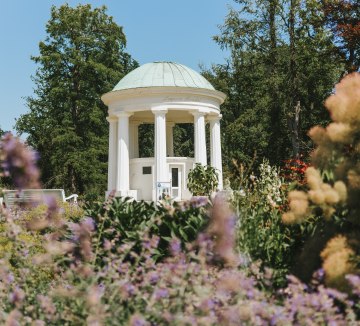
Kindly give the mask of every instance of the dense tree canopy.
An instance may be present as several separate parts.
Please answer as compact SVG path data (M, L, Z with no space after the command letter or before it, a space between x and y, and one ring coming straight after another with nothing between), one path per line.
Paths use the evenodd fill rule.
M39 162L45 187L58 187L78 193L99 193L104 190L107 172L108 124L106 120L107 112L105 105L100 101L100 96L111 89L125 74L138 65L125 50L126 39L121 27L114 22L112 17L107 15L105 7L93 9L90 5L79 5L73 8L66 4L59 7L51 7L51 17L46 26L47 38L39 44L39 55L31 58L39 66L33 79L35 84L35 95L26 99L29 112L21 116L16 125L18 132L27 134L29 144L39 151L40 157Z
M321 0L321 7L324 14L324 23L330 28L333 33L332 36L334 43L342 58L345 64L345 73L350 73L355 71L359 71L360 65L360 2L357 0Z
M222 47L230 50L230 56L225 64L217 65L202 72L217 89L226 93L228 97L222 108L222 121L224 162L228 171L232 161L251 162L255 154L258 163L266 156L272 163L279 164L281 160L306 154L313 148L306 131L315 124L324 124L329 120L322 102L332 91L334 85L342 75L359 68L359 4L352 0L234 0L234 7L230 9L215 41ZM27 134L29 144L39 151L43 182L46 187L60 187L70 191L98 193L105 189L107 158L108 126L106 120L106 109L99 97L111 89L123 75L135 68L137 64L125 50L126 40L121 28L107 15L105 7L92 9L90 5L79 5L74 8L67 5L51 9L51 17L46 27L47 37L39 46L39 55L31 58L38 64L38 69L33 79L35 83L35 95L27 99L29 112L21 116L16 125L18 132ZM193 156L192 125L180 125L174 129L175 154L181 156ZM142 156L153 156L153 127L148 125L141 127L140 133L143 144L140 150Z
M230 57L224 65L213 65L212 69L203 71L204 75L213 83L216 88L226 93L228 97L222 108L223 143L225 162L229 168L232 158L242 162L251 162L256 152L260 162L263 156L269 158L271 163L279 164L281 160L291 157L297 157L310 151L312 145L307 135L307 131L312 125L325 123L329 117L323 107L323 101L330 92L344 69L329 29L319 22L324 20L324 12L311 0L235 0L235 6L231 8L220 30L221 34L214 38L219 45L230 50Z

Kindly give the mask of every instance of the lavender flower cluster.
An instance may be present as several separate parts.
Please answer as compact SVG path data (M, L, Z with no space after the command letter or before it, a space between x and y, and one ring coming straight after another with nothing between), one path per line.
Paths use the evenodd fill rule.
M15 186L19 190L27 188L30 189L35 189L40 188L39 177L40 173L36 165L37 158L37 154L26 146L17 138L10 133L6 133L2 138L1 143L1 168L2 166L4 176L11 176Z
M134 244L128 242L116 247L112 240L99 242L101 232L108 232L95 225L92 219L85 217L78 222L59 221L59 212L52 203L44 217L49 222L39 226L38 221L22 223L22 215L0 220L0 325L130 325L134 326L151 325L354 325L360 324L357 304L360 294L360 279L356 276L347 276L353 288L352 294L345 294L323 286L320 276L317 284L306 285L290 275L288 287L277 292L265 291L259 285L258 278L267 278L266 273L251 274L251 269L243 266L240 254L234 250L235 235L234 228L236 218L224 198L216 197L213 203L209 227L182 251L179 239L173 238L170 242L171 256L157 262L152 257L157 254L159 235L144 233L141 250L134 250ZM1 249L2 238L11 240L12 247L8 250ZM40 239L40 250L33 251L34 243L28 239ZM111 208L112 199L105 204ZM95 258L100 253L101 261Z

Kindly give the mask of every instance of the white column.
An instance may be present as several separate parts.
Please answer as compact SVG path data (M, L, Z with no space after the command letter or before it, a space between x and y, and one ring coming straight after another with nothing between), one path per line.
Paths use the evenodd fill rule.
M132 121L129 126L130 130L129 132L130 136L129 141L129 148L130 154L129 152L130 159L135 158L139 158L139 136L138 130L140 123L139 121Z
M167 182L169 178L169 173L167 168L166 157L166 117L167 109L153 109L152 111L155 116L155 171L156 169L155 179L156 183L159 182Z
M220 123L221 115L218 116L210 117L208 117L208 118L210 125L210 150L211 166L217 169L217 170L219 181L218 189L221 190L223 189L222 165L222 163L221 142Z
M110 125L109 126L109 142L108 165L108 192L110 192L116 189L117 167L117 121L117 117L112 116L106 118Z
M116 114L118 118L118 127L117 150L117 174L116 191L124 192L125 193L129 191L129 117L133 114L126 112L120 112Z
M175 123L171 122L167 122L166 125L166 142L167 152L167 156L172 157L174 156L173 137L173 128L175 125Z
M192 112L192 113L194 117L194 138L195 159L195 163L200 163L203 165L207 165L206 143L205 130L205 113L199 112Z

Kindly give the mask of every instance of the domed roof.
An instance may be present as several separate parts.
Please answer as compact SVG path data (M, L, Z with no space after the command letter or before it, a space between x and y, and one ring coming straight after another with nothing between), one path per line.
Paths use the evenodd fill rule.
M153 63L148 63L141 66L132 71L120 80L118 84L114 87L113 91L137 88L152 87L181 87L200 88L204 89L215 90L213 86L202 76L198 73L190 68L180 64L172 62L151 62Z

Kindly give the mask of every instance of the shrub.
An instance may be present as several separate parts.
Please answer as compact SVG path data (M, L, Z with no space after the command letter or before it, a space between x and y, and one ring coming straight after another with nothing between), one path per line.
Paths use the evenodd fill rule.
M109 242L113 245L118 246L125 243L131 243L134 247L139 248L143 242L145 233L159 238L159 243L157 247L157 252L154 258L156 259L168 254L169 243L171 239L175 237L180 240L183 248L186 243L190 243L195 240L198 234L208 222L207 209L208 201L201 199L179 204L175 203L170 206L159 203L140 201L135 201L128 198L114 198L110 197L106 203L99 202L89 205L86 210L86 215L93 218L97 226L95 233L95 237L97 242L97 246L103 246L105 242Z
M344 325L357 323L354 307L349 297L345 294L319 286L306 286L293 277L289 277L289 286L275 296L259 289L256 278L245 275L247 271L242 271L240 258L232 249L234 215L219 197L215 202L210 214L210 225L197 238L187 251L182 251L177 238L171 239L172 255L156 264L152 258L157 252L157 238L144 231L142 245L136 248L134 243L125 243L118 245L106 242L100 247L102 264L92 264L96 249L91 244L96 233L95 226L88 217L76 223L69 222L63 238L43 236L44 247L48 249L43 259L38 259L31 265L20 266L15 276L4 264L0 265L2 291L0 291L0 323L7 324L62 325L66 324L147 325L155 324L164 325L232 325L236 324L253 325L329 324ZM28 282L28 268L36 269L44 263L51 266L55 276L49 281L40 283ZM360 279L354 276L350 279L354 288L354 301L358 300L360 292ZM271 282L266 275L260 273L256 276L262 278L264 282ZM58 259L60 251L62 258Z
M258 278L270 288L272 279L253 266L249 266L255 276L247 276L249 269L242 265L241 256L234 251L234 232L235 216L226 201L218 195L214 200L213 206L202 206L203 202L194 201L174 208L143 203L129 203L127 199L111 199L103 204L95 204L94 219L86 217L74 221L64 220L55 201L48 208L46 214L40 218L35 216L25 223L16 223L17 216L12 212L0 209L2 221L1 234L14 244L13 252L5 254L0 261L0 324L9 325L135 325L353 325L359 324L360 277L353 275L347 275L352 291L351 296L323 286L321 270L312 284L306 285L294 277L288 276L289 285L280 292L262 290ZM197 220L203 213L210 218L203 232L194 235L196 241L186 243L186 251L181 246L181 232L176 228L184 230L187 224L186 218ZM172 223L170 227L166 225L170 237L166 240L170 246L169 255L156 262L153 257L158 255L159 229L162 224L153 223L159 217ZM31 259L27 259L33 244L21 235L32 232L38 236L44 250ZM323 254L332 256L346 241L339 237ZM128 231L138 227L132 218L141 223L146 221L132 241L125 241ZM51 277L41 277L41 270L49 271ZM154 213L147 217L146 210ZM120 232L113 231L119 225ZM114 223L108 220L114 216Z
M218 176L215 168L211 166L204 166L199 163L195 163L195 168L191 169L188 175L187 183L187 187L191 193L195 196L210 196L217 189L218 185Z
M315 216L321 217L331 225L328 234L328 241L325 247L319 248L323 262L323 267L325 271L327 284L345 290L348 286L345 275L349 273L359 273L360 251L360 244L359 240L360 232L359 223L360 207L360 167L359 163L360 149L360 73L355 73L345 77L336 87L335 94L329 97L325 104L330 113L333 121L325 128L317 126L309 130L309 135L317 146L312 156L312 163L315 167L311 167L306 170L307 191L294 191L289 193L290 210L282 216L285 223L301 223Z
M288 274L293 262L296 240L295 235L298 231L293 227L289 227L284 225L281 220L282 208L285 202L286 188L282 180L279 176L279 169L269 165L268 161L265 160L259 167L259 176L250 175L243 168L242 172L240 190L234 192L232 203L236 210L239 217L237 228L237 245L239 251L249 254L253 261L260 260L264 266L275 269L274 280L277 286L285 284L285 276Z

